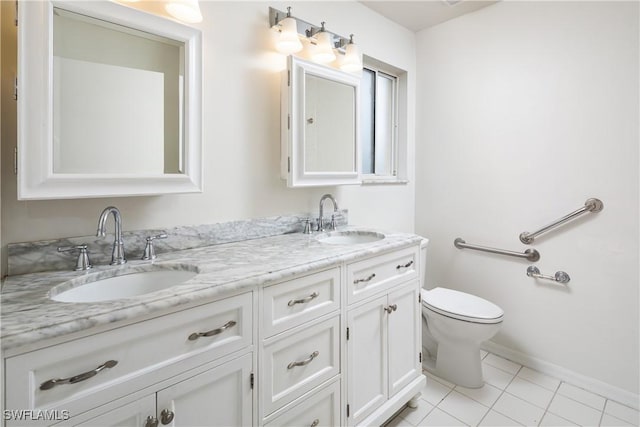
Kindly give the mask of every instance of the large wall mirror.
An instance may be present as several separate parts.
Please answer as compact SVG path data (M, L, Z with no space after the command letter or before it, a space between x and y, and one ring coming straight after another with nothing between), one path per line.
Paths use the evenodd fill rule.
M288 68L283 82L282 105L283 126L282 133L282 162L283 176L290 187L354 184L359 183L359 147L358 116L360 77L291 56L288 59Z
M201 191L201 36L199 31L173 21L108 1L68 2L20 2L19 48L18 167L18 199L43 199L160 194Z

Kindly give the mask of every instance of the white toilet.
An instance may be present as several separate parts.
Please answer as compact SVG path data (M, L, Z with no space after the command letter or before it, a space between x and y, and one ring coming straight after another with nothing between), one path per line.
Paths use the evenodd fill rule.
M483 386L480 350L481 343L491 338L499 331L503 318L503 311L496 305L476 296L453 290L438 287L431 290L421 289L423 323L422 328L423 346L426 353L423 358L425 367L436 375L455 384L470 388L478 388Z
M477 388L484 386L480 350L481 343L493 337L498 331L503 320L504 311L495 304L473 295L449 289L437 287L431 290L421 289L422 311L423 364L426 369L439 377L464 387ZM424 262L426 257L426 246L422 249Z

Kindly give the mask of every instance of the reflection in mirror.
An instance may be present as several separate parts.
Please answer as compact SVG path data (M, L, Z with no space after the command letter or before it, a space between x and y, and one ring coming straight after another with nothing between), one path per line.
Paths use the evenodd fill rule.
M356 167L355 162L355 147L353 143L355 139L355 123L353 119L355 115L355 87L346 84L310 74L305 74L305 81L305 168L306 172L354 172Z
M116 174L174 174L183 172L183 143L184 43L54 7L53 22L53 172L71 174L95 173Z

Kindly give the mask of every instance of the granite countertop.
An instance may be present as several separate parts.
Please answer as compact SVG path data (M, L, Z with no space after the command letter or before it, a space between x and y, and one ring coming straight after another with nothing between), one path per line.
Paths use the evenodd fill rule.
M88 272L58 271L11 276L6 279L0 295L1 321L0 337L3 351L14 350L24 347L38 347L49 339L58 338L100 327L172 310L221 297L235 292L248 291L295 276L360 258L416 244L423 240L415 234L382 232L386 238L374 242L354 245L330 244L318 242L317 235L287 234L162 254L154 262L130 260L125 266L98 266ZM126 273L157 269L186 269L199 272L193 279L167 289L130 298L88 303L69 303L52 301L48 295L52 287L72 279L74 285ZM350 233L359 229L349 228Z

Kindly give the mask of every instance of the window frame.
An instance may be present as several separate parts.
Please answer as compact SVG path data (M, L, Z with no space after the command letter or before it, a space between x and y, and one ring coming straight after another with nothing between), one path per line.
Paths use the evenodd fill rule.
M373 161L374 167L374 173L366 173L362 164L361 176L362 184L401 184L409 182L404 179L405 169L401 163L402 157L400 153L403 142L400 136L400 132L401 118L400 117L403 79L405 82L407 73L374 59L365 56L363 66L363 74L365 69L375 74L375 93L373 98L374 106L374 137ZM392 88L392 137L390 154L391 158L391 169L389 173L379 174L375 172L375 120L375 105L377 101L378 87L379 78L386 78L393 81ZM365 144L363 140L365 121L361 116L361 121L360 125L361 129L361 148L360 161L362 162ZM366 108L361 105L361 111Z

